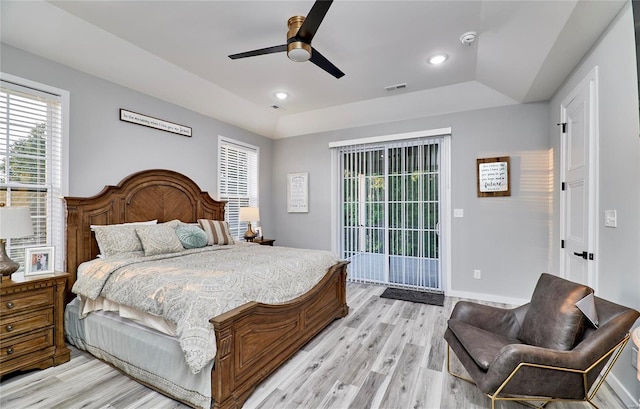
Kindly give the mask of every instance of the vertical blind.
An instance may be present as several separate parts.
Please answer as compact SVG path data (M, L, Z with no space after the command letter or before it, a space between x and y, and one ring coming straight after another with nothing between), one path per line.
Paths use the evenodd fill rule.
M2 81L0 85L0 201L9 206L22 206L30 208L34 231L34 235L24 238L7 239L7 249L10 257L24 267L24 248L35 246L53 246L59 249L54 267L62 270L64 250L64 211L62 199L62 113L60 96L8 82Z
M222 137L219 140L219 194L220 200L228 201L225 208L225 219L229 224L232 237L242 237L247 228L247 223L239 221L239 208L249 206L258 208L258 159L259 151L257 147L244 144Z
M353 145L336 148L341 170L339 185L341 194L339 247L342 257L351 261L349 276L352 281L374 282L401 287L441 289L441 277L439 227L440 203L440 138L417 138L392 142Z

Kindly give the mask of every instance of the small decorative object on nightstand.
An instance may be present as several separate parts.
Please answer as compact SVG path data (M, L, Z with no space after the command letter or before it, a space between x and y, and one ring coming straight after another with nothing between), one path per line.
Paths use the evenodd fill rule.
M0 284L0 377L18 370L41 369L67 362L70 358L70 351L65 344L63 323L64 315L65 290L68 276L66 273L55 273L47 277L42 276L3 280Z
M252 229L251 222L257 221L256 222L260 220L259 212L259 208L255 207L241 207L239 213L239 221L246 221L248 226L247 230L244 235L244 239L247 241L252 241L256 237L256 233Z
M255 238L253 241L253 242L258 244L263 245L273 246L273 243L277 240L273 239Z
M19 264L10 259L6 253L5 242L6 239L25 237L33 234L33 229L29 207L5 207L5 203L0 203L0 272L2 275L2 280L6 280L10 279L12 273L18 270Z

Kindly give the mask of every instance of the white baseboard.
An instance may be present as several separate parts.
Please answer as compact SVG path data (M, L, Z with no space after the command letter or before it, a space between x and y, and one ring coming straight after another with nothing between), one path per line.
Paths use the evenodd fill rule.
M519 306L527 303L531 300L511 297L497 296L498 295L462 291L450 290L446 292L446 296L462 298L484 301L500 303L516 306Z
M631 409L638 409L640 406L640 402L636 401L636 399L633 395L618 379L613 373L609 373L606 379L606 382L616 394L624 404L626 408Z

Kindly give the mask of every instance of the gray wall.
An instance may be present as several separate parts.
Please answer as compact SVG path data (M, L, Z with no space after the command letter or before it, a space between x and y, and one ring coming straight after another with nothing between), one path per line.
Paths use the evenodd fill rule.
M551 206L549 135L549 112L547 103L539 103L481 110L354 129L348 129L279 140L274 141L273 194L273 206L278 244L322 249L331 249L331 175L329 142L334 141L447 127L452 127L451 148L451 208L464 208L464 217L452 219L452 265L451 288L458 293L488 294L507 299L528 299L540 273L549 271L549 230ZM476 158L511 155L512 197L478 198L476 192ZM309 171L309 213L286 213L286 173ZM482 280L474 280L473 269L482 270Z
M268 216L271 212L271 196L272 140L150 96L129 89L20 50L2 43L0 71L20 77L70 91L70 116L69 195L74 196L85 196L97 194L105 185L114 184L133 172L154 168L170 169L185 174L195 181L202 189L217 197L217 154L218 134L260 147L259 177L261 214ZM119 108L126 109L191 127L194 134L191 138L119 121ZM262 223L266 231L271 231L271 218L265 217Z
M599 192L597 200L599 204L598 224L596 233L600 248L596 254L599 276L597 294L606 299L640 310L640 157L639 114L636 69L633 16L629 2L596 45L557 92L550 104L551 118L552 146L554 154L555 181L559 178L559 139L556 124L560 120L560 103L594 67L599 66ZM637 380L635 370L631 365L631 347L628 345L612 373L634 397L636 406L640 398L640 384ZM553 248L559 248L559 194L554 192ZM618 216L618 228L604 227L604 212L608 209L616 209ZM553 271L559 271L558 251L553 251Z

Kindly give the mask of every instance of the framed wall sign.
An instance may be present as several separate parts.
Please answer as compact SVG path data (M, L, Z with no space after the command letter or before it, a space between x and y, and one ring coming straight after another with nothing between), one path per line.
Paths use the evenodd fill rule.
M192 137L192 128L182 125L145 115L123 109L120 109L120 121L129 122L135 124L152 128L167 132L173 133L189 137Z
M308 212L308 172L302 172L298 173L291 173L287 174L287 211L291 213L294 212Z
M510 156L477 159L476 170L477 168L477 197L484 197L510 196Z

